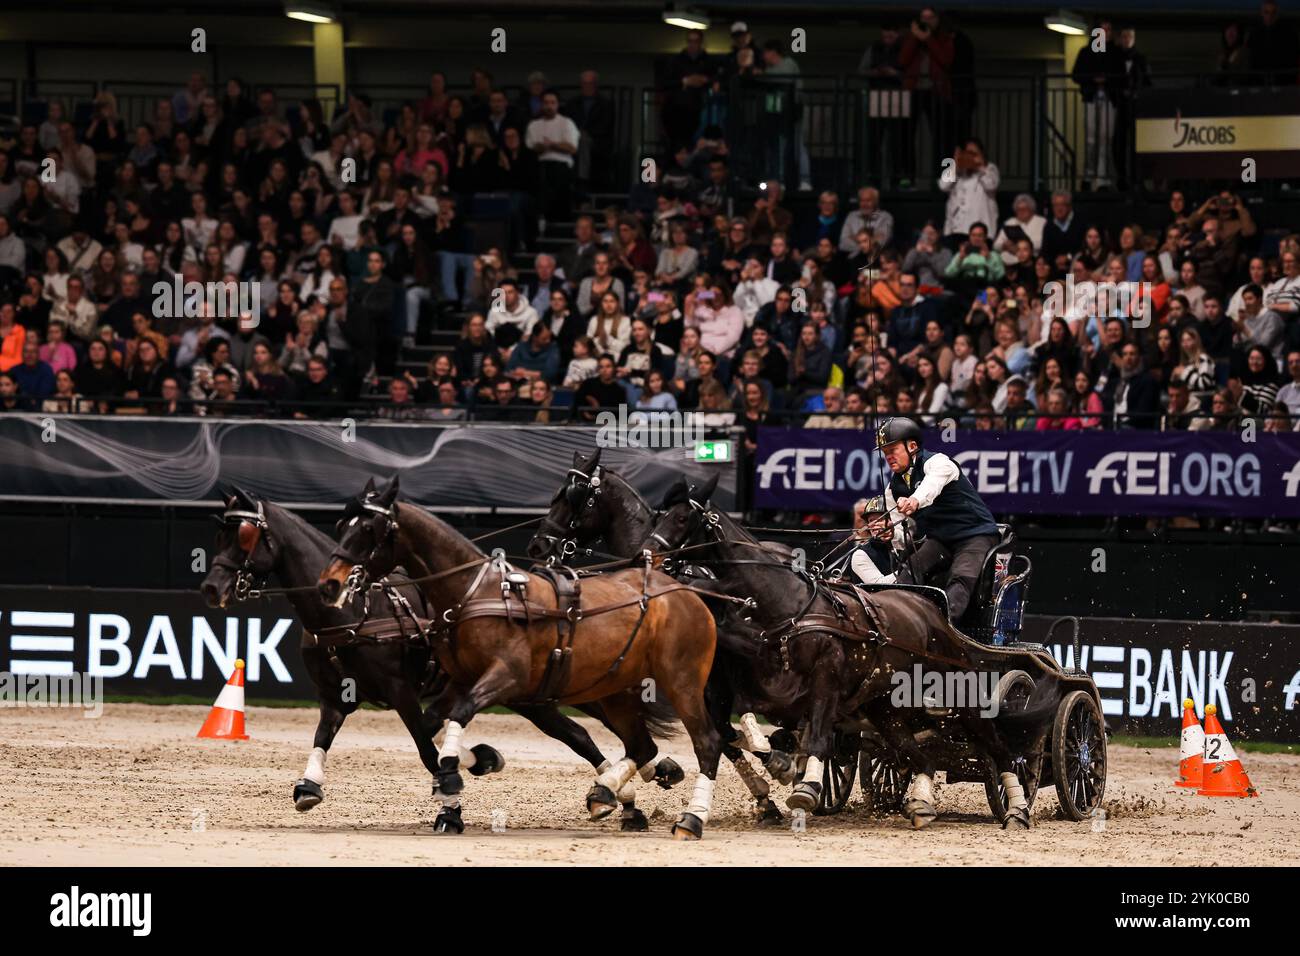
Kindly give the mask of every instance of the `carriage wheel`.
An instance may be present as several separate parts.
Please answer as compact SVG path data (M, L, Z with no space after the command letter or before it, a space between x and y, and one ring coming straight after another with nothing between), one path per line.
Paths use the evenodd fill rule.
M854 785L854 771L857 765L861 741L861 733L836 731L834 736L832 758L824 764L821 793L814 814L819 816L837 814L846 805Z
M900 812L912 777L912 771L897 759L893 753L863 741L859 764L859 776L868 813L877 817L891 816Z
M1067 695L1059 706L1052 734L1052 765L1059 802L1066 817L1074 821L1086 820L1101 805L1106 779L1106 738L1104 722L1095 699L1088 691L1076 690Z
M1005 788L1002 784L998 773L995 768L985 782L986 795L990 809L997 820L1002 821L1007 812L1007 802ZM1030 768L1028 760L1022 756L1013 760L1013 768L1025 793L1028 808L1032 809L1038 787L1039 769L1041 769L1041 757L1037 758L1037 765L1031 782L1029 772Z

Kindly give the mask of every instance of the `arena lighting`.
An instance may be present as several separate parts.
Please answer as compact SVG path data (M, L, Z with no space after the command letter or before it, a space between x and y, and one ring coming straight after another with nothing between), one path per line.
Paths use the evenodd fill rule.
M710 25L708 15L703 11L698 9L676 4L669 4L660 15L664 23L686 29L701 30L707 30Z
M1063 8L1044 17L1044 24L1049 30L1071 36L1081 36L1087 33L1086 23L1079 15Z
M285 15L290 18L316 24L333 23L337 18L337 12L330 6L322 3L310 2L310 0L292 0L285 3Z

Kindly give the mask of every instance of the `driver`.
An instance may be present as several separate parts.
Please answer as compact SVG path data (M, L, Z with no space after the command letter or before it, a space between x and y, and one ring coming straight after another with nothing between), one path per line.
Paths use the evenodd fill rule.
M901 562L897 577L899 583L925 584L926 576L948 562L946 591L951 621L960 621L968 608L986 553L998 543L998 531L994 518L958 465L946 454L922 450L922 429L910 419L896 417L885 420L877 429L876 444L893 474L884 496L887 509L913 521L919 541L911 558ZM892 523L870 524L874 538L893 541L894 550L903 550L902 535L894 535Z

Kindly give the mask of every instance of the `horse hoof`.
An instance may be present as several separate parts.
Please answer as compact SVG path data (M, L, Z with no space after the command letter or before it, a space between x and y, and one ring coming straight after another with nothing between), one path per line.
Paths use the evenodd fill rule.
M820 783L812 783L805 781L798 784L786 801L787 807L792 810L802 810L806 812L812 811L816 807L819 800L821 787Z
M614 794L609 788L596 783L587 794L586 803L590 820L595 821L602 820L615 810L618 804Z
M703 823L697 816L689 812L683 812L673 827L672 832L673 838L680 841L697 840L702 839Z
M902 815L909 820L913 829L921 829L932 823L937 816L937 812L932 804L920 800L910 799L902 807Z
M459 794L463 791L463 779L458 771L439 771L434 789L435 793L439 793L444 796L453 796Z
M1022 808L1010 810L1004 817L1001 824L1003 831L1014 830L1026 830L1030 829L1030 821L1028 811Z
M685 776L684 772L678 763L670 757L665 757L656 762L654 780L662 789L668 789L683 781Z
M305 812L313 808L324 800L323 789L316 782L303 778L294 785L293 796L296 809L301 812Z
M774 802L767 800L765 805L762 810L758 819L758 825L761 827L782 827L785 823L785 817Z
M620 830L624 832L645 832L649 830L649 825L648 820L642 811L638 808L632 807L629 814L626 810L622 817L620 825Z
M464 826L461 816L461 811L460 807L450 808L444 807L439 813L435 821L433 829L435 833L444 834L463 834Z
M796 771L794 761L790 755L782 751L773 749L762 761L765 768L772 778L785 785L789 785L794 782Z
M501 772L505 766L505 762L501 753L491 746L484 744L480 744L470 748L476 759L474 766L470 768L470 773L477 777Z

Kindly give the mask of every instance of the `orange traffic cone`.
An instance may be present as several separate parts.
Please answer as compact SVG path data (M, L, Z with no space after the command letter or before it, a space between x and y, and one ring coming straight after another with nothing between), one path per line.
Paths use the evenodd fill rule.
M1203 767L1203 784L1196 794L1203 796L1244 797L1259 797L1258 793L1251 783L1217 718L1217 706L1208 704L1205 711L1205 751Z
M1187 698L1184 703L1181 737L1179 775L1174 786L1186 788L1201 788L1203 779L1203 758L1205 747L1205 734L1195 714L1193 699Z
M197 735L200 738L235 740L245 740L250 739L245 732L244 697L244 661L238 658L235 662L235 669L218 696L210 713Z

